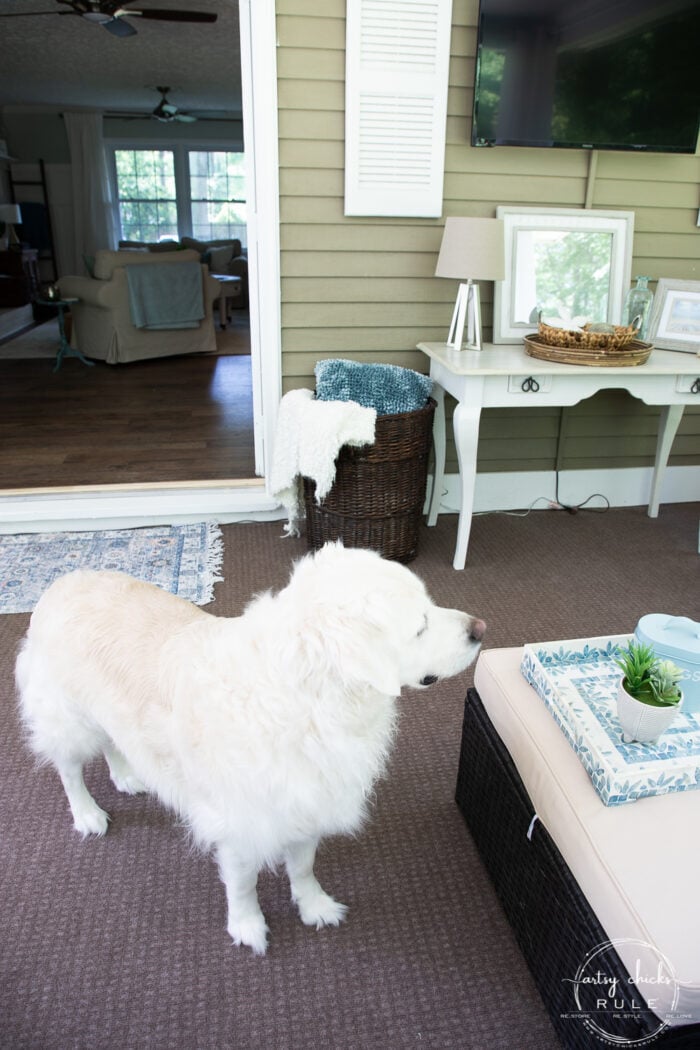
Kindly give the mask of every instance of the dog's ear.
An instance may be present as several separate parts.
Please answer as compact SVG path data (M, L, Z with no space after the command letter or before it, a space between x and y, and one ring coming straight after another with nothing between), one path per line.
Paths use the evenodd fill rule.
M368 685L384 695L398 696L401 689L397 655L394 646L389 644L385 634L370 623L343 615L342 611L334 609L318 620L305 623L299 635L300 649L296 658L298 667L300 656L305 664L305 677L337 682L339 678L344 686L351 688Z
M382 561L374 552L362 550L346 551L340 543L329 543L314 555L303 558L295 567L292 579L285 593L291 617L296 619L308 674L328 674L348 685L369 685L385 695L397 696L401 689L397 640L394 636L395 614L387 587L376 587L376 565Z
M383 695L398 696L401 690L397 656L394 647L387 644L387 638L371 624L367 624L364 631L346 635L337 647L338 663L347 680L370 685Z

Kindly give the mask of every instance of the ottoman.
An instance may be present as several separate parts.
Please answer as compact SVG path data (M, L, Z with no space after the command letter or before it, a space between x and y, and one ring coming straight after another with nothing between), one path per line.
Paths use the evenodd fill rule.
M646 798L615 807L604 806L579 759L540 698L520 673L522 648L482 651L475 672L475 686L466 699L456 798L491 877L563 1046L582 1050L605 1045L653 1045L669 1050L700 1047L700 905L697 882L700 857L700 789Z

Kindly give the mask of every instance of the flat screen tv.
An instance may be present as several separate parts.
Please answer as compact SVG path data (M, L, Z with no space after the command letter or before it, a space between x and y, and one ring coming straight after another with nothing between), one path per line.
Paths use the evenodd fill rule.
M694 154L696 148L700 113L700 3L696 0L481 0L480 5L472 136L473 146L499 145L630 150Z

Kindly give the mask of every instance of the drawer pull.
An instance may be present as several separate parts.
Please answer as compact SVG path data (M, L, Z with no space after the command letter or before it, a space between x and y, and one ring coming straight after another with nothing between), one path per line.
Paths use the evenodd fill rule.
M540 387L539 383L534 377L530 376L523 381L521 385L521 389L525 392L535 392L539 391Z
M700 378L697 378L691 386L689 391L694 394L700 394Z

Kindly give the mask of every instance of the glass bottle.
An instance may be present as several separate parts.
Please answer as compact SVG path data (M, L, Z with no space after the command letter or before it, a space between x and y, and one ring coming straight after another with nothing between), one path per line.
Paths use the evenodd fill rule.
M630 289L626 298L623 313L623 325L631 325L634 321L638 331L637 338L645 342L647 337L653 294L648 287L649 276L637 276L635 286Z

